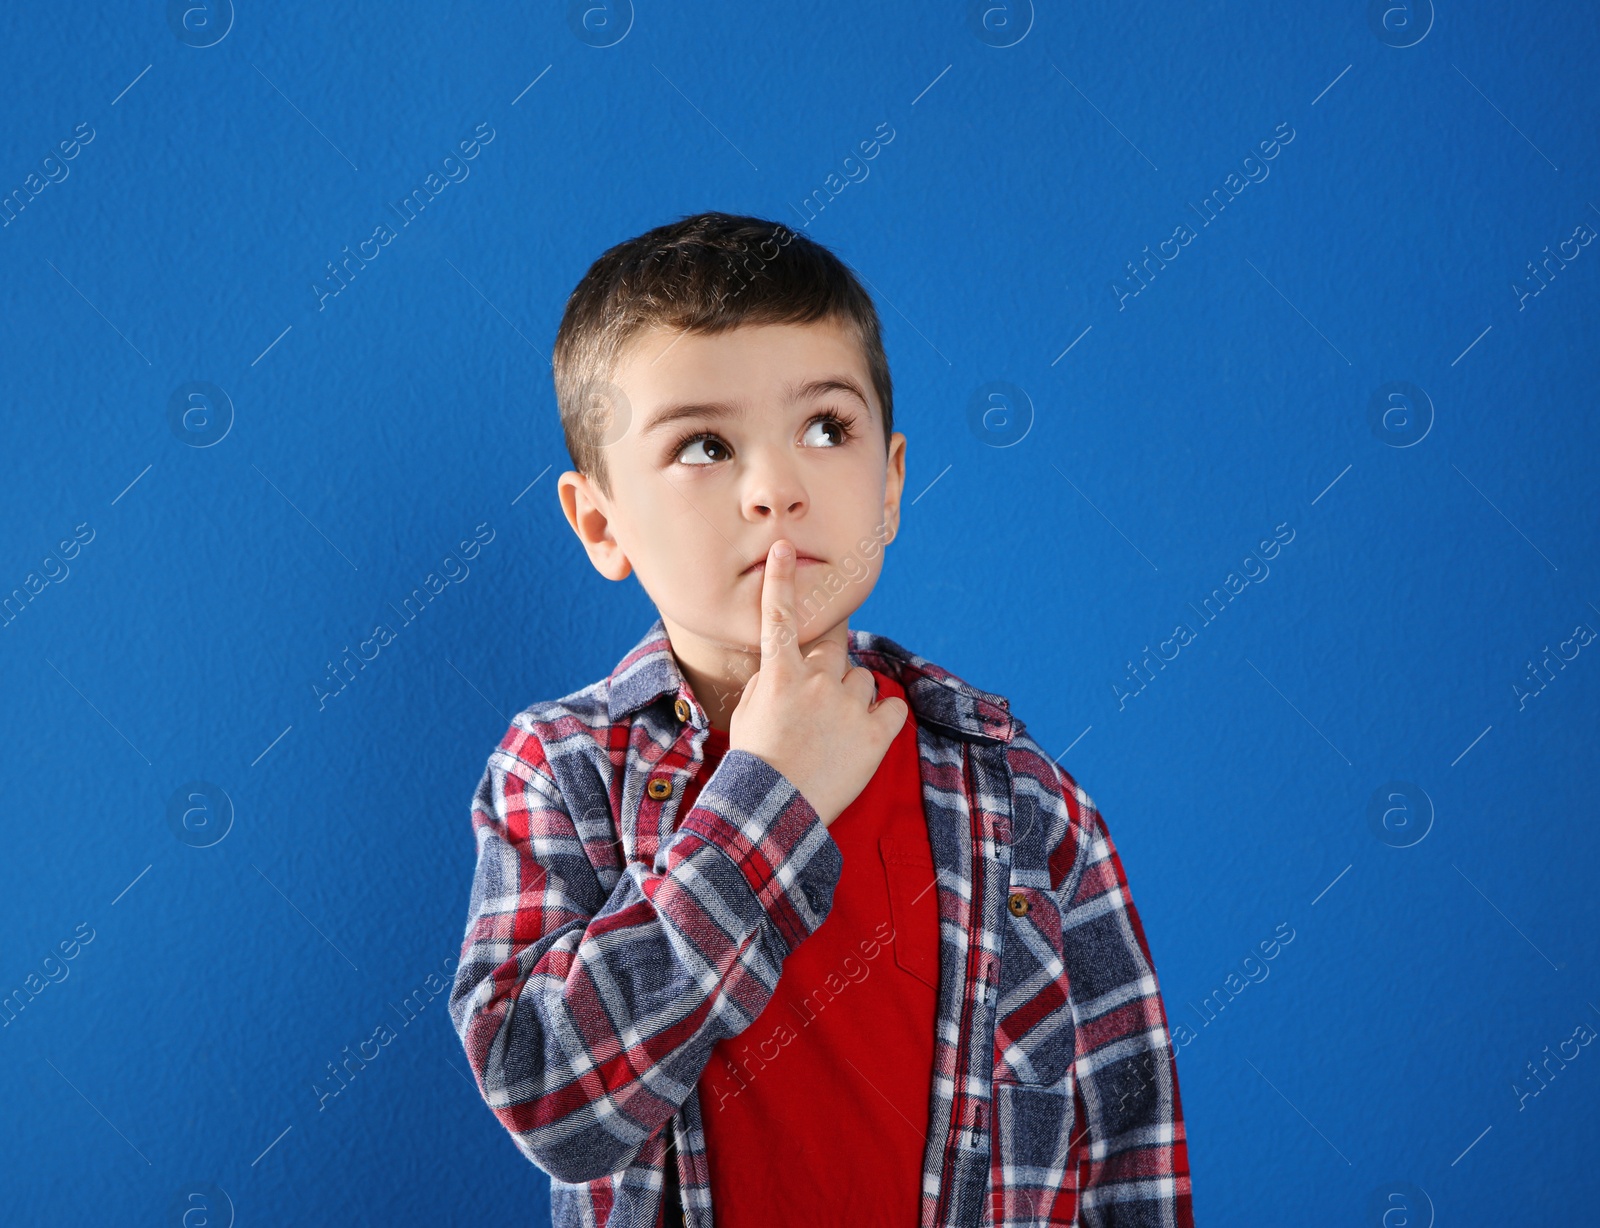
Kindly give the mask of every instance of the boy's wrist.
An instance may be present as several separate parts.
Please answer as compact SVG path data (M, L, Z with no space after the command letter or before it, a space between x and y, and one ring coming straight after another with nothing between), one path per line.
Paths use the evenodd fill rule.
M813 807L791 781L758 754L730 748L707 781L668 846L668 870L697 842L715 847L734 864L790 950L822 924L831 909L833 894L842 870L842 854ZM786 866L790 872L786 883L778 876Z

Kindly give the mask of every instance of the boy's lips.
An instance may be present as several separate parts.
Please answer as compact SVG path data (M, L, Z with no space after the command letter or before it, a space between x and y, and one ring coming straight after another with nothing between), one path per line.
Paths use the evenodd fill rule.
M745 569L742 575L755 574L763 574L766 561L766 557L764 556L755 563ZM801 564L820 564L825 562L801 551L796 557L795 561L797 566Z

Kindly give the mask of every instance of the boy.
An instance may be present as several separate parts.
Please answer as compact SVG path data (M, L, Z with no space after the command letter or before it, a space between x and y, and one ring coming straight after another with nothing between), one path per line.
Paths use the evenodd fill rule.
M1115 848L1092 801L1030 736L1002 697L979 690L886 637L847 626L875 583L899 523L906 437L892 430L891 383L872 300L832 252L779 224L711 212L657 228L602 254L570 296L554 345L554 379L573 469L558 479L563 511L594 567L612 581L636 574L660 617L604 680L519 713L487 765L472 804L478 863L450 1012L483 1096L523 1154L550 1175L556 1225L1064 1225L1191 1226L1190 1179L1174 1056L1152 961Z

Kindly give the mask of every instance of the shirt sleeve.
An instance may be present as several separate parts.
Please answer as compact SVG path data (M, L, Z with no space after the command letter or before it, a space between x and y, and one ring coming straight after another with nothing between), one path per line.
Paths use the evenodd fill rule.
M652 865L634 861L608 871L608 891L584 843L615 838L615 822L575 822L535 738L514 729L489 760L471 805L477 857L464 940L448 1011L485 1100L525 1156L549 1175L569 1183L592 1180L625 1168L689 1097L717 1042L747 1029L771 998L785 957L826 919L843 863L839 849L809 803L788 779L756 754L729 749Z
M1075 1123L1066 1172L1077 1180L1080 1221L1086 1228L1193 1228L1189 1163L1173 1045L1151 955L1119 855L1099 810L1068 773L1056 767L1069 816L1065 841L1073 851L1073 865L1063 885L1063 947L1075 1032L1074 1083Z

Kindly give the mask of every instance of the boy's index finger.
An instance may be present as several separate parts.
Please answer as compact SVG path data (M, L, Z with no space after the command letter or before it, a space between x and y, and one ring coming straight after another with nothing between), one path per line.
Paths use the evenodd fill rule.
M798 662L800 657L794 607L794 572L796 564L794 544L780 537L769 549L763 573L762 596L762 625L761 646L763 665L781 660ZM779 557L780 544L788 552L786 557Z

